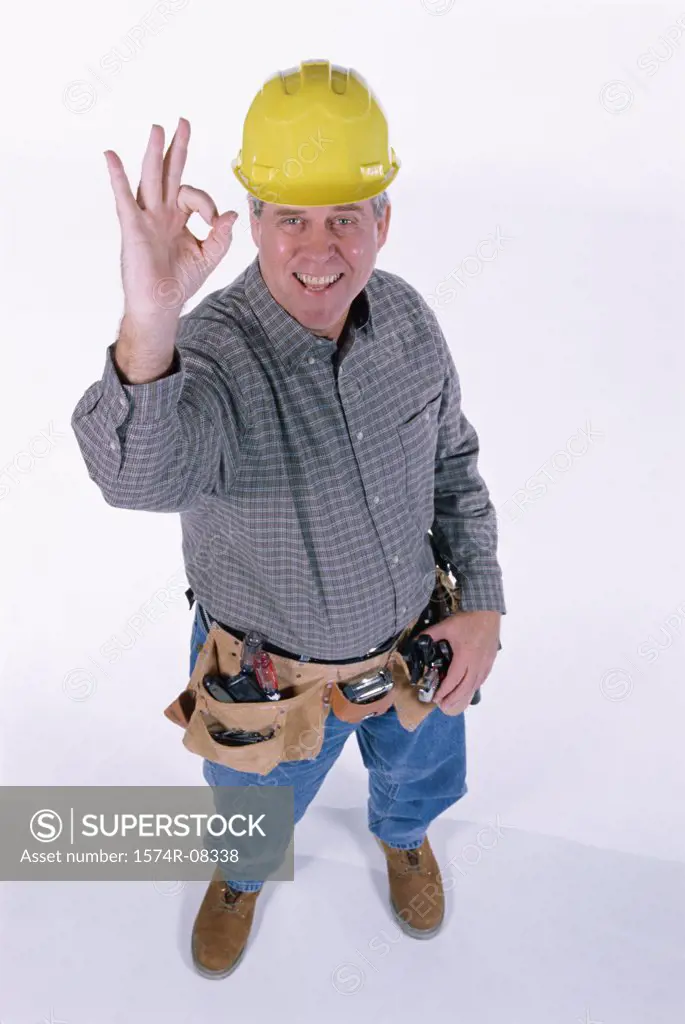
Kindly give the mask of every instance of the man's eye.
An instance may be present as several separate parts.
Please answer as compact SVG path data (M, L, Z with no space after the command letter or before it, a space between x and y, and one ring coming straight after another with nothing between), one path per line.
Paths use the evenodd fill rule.
M283 218L281 223L285 224L289 224L301 221L301 217L294 216L293 217ZM342 222L346 224L354 224L353 218L340 217L336 219L338 223Z

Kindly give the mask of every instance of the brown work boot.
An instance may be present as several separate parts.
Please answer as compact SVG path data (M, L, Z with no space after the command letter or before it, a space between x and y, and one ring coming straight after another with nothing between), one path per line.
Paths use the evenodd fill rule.
M253 919L258 892L245 892L234 890L224 879L218 867L210 882L194 923L191 944L193 962L198 972L207 978L222 978L230 974L239 964L244 954Z
M415 938L431 938L440 930L444 917L444 894L438 864L426 837L421 846L413 850L402 850L391 847L382 841L377 840L386 854L390 894L390 906L399 925L406 934Z

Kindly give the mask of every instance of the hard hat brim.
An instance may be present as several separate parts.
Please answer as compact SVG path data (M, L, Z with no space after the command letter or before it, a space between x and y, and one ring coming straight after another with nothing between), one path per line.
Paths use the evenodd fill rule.
M242 167L240 155L231 162L232 171L237 180L250 195L265 202L277 205L293 206L317 207L360 202L373 198L381 193L396 179L402 162L393 153L393 158L384 177L352 186L348 183L338 186L333 182L310 182L306 184L285 180L280 182L275 175L271 181L264 183L257 183L252 180Z

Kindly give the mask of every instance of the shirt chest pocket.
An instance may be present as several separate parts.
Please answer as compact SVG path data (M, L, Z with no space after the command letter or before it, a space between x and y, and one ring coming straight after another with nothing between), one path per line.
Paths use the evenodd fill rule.
M434 477L435 461L438 433L438 417L441 401L441 392L405 421L398 425L397 429L403 452L405 467L405 498L408 509L416 521L422 533L428 532L432 524L434 513Z

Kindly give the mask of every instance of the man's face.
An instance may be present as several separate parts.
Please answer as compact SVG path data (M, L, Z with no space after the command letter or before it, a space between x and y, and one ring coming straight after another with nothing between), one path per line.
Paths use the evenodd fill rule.
M336 206L295 208L265 202L259 219L250 214L252 235L259 252L259 263L263 278L272 296L294 318L313 333L337 339L344 325L350 305L369 280L374 268L377 254L386 240L390 219L389 203L380 221L375 220L370 199L361 202ZM328 282L315 280L320 278L335 279Z

